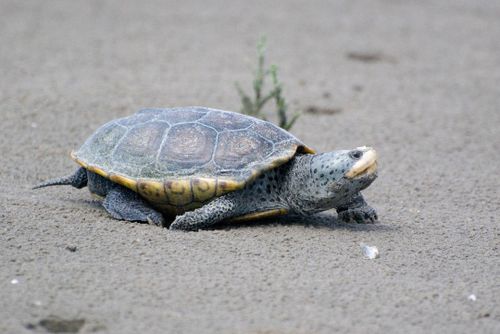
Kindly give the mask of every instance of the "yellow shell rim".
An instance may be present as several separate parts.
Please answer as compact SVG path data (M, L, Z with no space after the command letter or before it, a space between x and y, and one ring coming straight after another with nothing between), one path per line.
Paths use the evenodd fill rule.
M230 192L236 191L244 188L246 184L255 180L260 175L268 170L275 168L287 162L299 152L307 154L316 154L314 150L304 145L295 145L295 147L289 150L290 153L275 160L266 168L252 171L251 176L244 180L238 180L230 178L209 178L205 177L204 179L213 181L216 186L214 196L206 200L206 202ZM153 185L159 183L175 182L177 186L188 188L192 191L191 186L193 180L198 178L194 177L171 179L166 179L162 180L145 178L132 178L116 173L109 173L97 166L87 164L86 162L78 158L74 150L70 152L71 159L84 168L92 172L139 193L138 185L144 183ZM188 203L174 205L180 208L185 207ZM202 205L204 202L200 202Z

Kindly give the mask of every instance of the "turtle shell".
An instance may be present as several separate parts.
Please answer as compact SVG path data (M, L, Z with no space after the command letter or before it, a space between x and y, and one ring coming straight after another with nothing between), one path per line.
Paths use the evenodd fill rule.
M99 128L72 156L75 161L87 169L133 190L157 207L169 213L177 214L200 206L216 197L242 188L262 173L289 161L297 153L315 153L294 136L271 123L241 114L202 107L186 107L165 109L144 109L131 116L112 121Z

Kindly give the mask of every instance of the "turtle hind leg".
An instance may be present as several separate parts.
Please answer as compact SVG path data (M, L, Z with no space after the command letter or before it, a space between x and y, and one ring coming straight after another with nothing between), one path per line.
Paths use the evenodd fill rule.
M49 180L35 186L31 189L36 189L45 187L49 186L62 185L70 185L74 187L79 189L87 186L88 179L87 176L87 171L84 167L79 167L73 174L63 177Z
M269 184L268 177L258 181L243 190L237 191L218 197L199 208L185 213L176 217L174 221L169 228L173 230L183 230L194 231L210 227L220 222L246 221L286 214L289 210L289 205L281 200L278 192ZM263 189L268 189L267 197L262 197L261 193Z
M189 211L177 217L170 226L170 230L176 230L195 231L209 227L221 221L238 215L235 209L237 204L231 196L225 195L217 198L205 205L193 211Z
M150 207L138 194L131 190L118 185L110 189L106 195L105 199L102 204L103 206L113 218L122 220L146 222L164 227L165 221L162 214Z
M172 230L197 231L214 225L222 221L236 217L237 217L248 212L247 211L241 201L242 199L233 194L229 194L217 198L201 207L192 211L188 211L181 215L176 217L174 221L170 226L171 231Z

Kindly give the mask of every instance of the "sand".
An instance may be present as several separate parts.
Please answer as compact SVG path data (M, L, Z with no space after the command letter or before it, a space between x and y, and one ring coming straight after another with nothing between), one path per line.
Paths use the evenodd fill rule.
M24 333L52 331L117 333L500 333L500 279L499 176L500 112L500 6L494 1L232 1L168 1L25 1L5 0L0 3L0 160L0 333ZM130 114L143 107L200 105L236 111L241 105L233 83L238 81L249 90L255 59L255 43L261 34L268 37L268 59L277 65L291 109L304 112L291 132L320 151L370 145L380 154L380 177L363 194L379 212L379 225L348 225L336 223L334 211L296 221L282 220L231 226L194 233L176 233L156 227L114 220L85 191L64 187L32 191L31 186L45 179L70 173L76 167L67 154L104 122ZM369 260L362 256L361 243L378 247L380 258Z

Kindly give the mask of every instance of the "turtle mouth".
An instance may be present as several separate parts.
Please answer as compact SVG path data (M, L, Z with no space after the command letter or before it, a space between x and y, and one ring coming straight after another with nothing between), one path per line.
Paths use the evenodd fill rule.
M376 151L372 148L368 147L361 147L357 149L363 152L363 155L345 175L348 179L352 179L370 175L374 174L377 170L377 155Z

